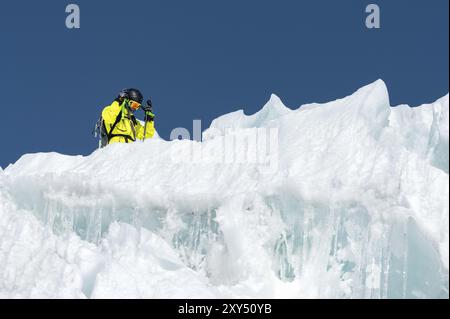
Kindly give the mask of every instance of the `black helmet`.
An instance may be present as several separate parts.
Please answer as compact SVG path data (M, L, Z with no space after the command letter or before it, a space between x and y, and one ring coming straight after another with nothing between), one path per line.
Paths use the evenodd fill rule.
M134 101L138 102L142 104L143 99L143 95L141 93L138 89L130 88L126 89L123 89L119 94L119 98L125 98L130 99Z

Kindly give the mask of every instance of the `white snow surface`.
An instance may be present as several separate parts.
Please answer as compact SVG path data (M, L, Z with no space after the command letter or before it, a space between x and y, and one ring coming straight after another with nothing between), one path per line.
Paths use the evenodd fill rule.
M203 141L167 141L157 138L132 144L114 144L84 157L48 153L28 154L0 172L0 298L449 298L449 94L434 103L412 108L404 105L391 108L387 89L383 81L379 80L345 98L324 104L308 104L294 110L287 108L275 94L260 111L250 117L239 111L216 118L203 135Z

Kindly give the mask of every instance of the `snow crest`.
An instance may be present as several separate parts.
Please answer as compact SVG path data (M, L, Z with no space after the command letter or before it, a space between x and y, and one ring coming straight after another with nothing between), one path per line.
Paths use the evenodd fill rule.
M141 143L113 145L84 157L48 153L28 154L0 172L0 298L448 298L449 222L449 105L448 94L434 103L412 108L404 105L391 108L387 89L383 81L378 80L347 97L324 104L308 104L294 110L286 107L275 94L258 113L248 116L241 110L217 118L203 134L203 142L154 139Z

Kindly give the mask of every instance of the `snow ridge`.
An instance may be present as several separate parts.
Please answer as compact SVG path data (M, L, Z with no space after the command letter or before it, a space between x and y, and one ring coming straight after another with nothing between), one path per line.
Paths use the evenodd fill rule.
M447 95L433 103L411 108L405 105L391 107L385 82L378 80L347 97L324 104L308 104L295 109L287 108L275 94L259 112L248 116L241 110L217 118L203 134L203 142L154 139L141 143L109 146L86 157L49 153L27 154L0 172L0 298L383 298L448 298L449 250L449 100ZM230 140L235 147L229 153L220 151ZM243 154L249 155L244 161L236 160ZM262 151L255 146L266 146Z

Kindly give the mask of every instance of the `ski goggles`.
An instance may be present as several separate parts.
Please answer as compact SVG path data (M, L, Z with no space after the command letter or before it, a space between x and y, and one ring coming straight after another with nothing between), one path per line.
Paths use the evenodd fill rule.
M131 100L129 100L129 105L132 110L136 110L140 108L141 107L141 103Z

